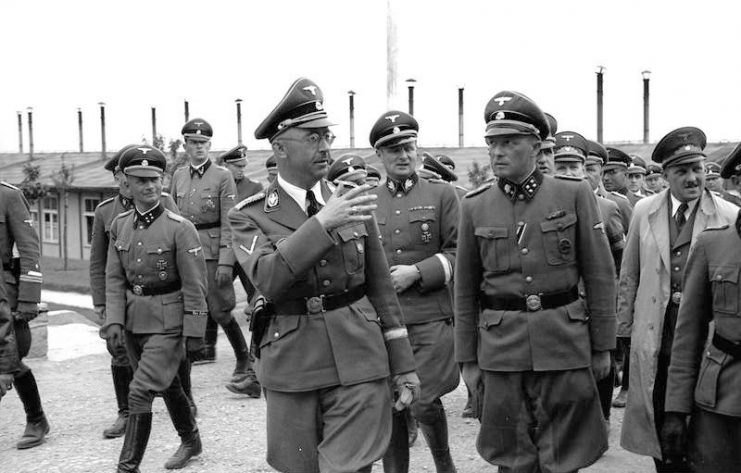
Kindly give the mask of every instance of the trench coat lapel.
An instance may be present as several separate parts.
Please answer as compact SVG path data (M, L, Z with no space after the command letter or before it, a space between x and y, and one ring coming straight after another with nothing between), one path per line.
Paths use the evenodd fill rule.
M658 197L654 199L648 212L648 218L650 231L654 238L656 243L656 247L660 254L661 260L666 268L670 268L669 253L670 244L669 225L667 216L669 211L669 197L668 190L664 190Z

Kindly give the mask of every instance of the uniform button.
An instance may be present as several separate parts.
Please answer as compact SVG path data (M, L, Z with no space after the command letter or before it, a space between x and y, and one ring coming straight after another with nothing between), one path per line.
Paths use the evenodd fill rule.
M675 256L679 257L680 255L681 257L681 251L677 251L676 253L675 251Z
M520 221L516 224L519 226L523 226L524 224L524 222L522 221Z
M396 252L397 254L401 254L402 253L402 249L397 249Z
M393 232L396 234L400 234L401 232L401 230L399 229L397 229Z
M403 194L402 193L398 193L397 192L396 197L399 198L403 197Z
M140 240L138 243L137 241L137 246L141 246L142 244L142 243Z
M529 252L530 251L526 248L523 248L522 247L521 252L523 255L527 255Z
M190 205L194 205L194 203L192 202L190 202Z
M273 334L274 338L278 338L280 336L279 332L276 332Z
M525 279L526 282L531 283L533 280L534 279L530 276L527 276Z
M137 260L136 260L139 264L141 262L141 258L137 258Z
M331 281L329 280L323 280L322 283L323 287L324 285L325 287L330 285L331 283Z
M401 210L395 210L395 214L398 215L400 215L401 214Z
M327 265L327 261L323 259L321 260L320 260L319 264L322 268L323 267Z
M679 272L680 271L680 267L678 266L676 266L673 268L675 272Z
M563 224L559 223L557 226L558 231L559 230L562 230L564 228Z
M359 235L358 232L353 232L353 236L354 238L358 238Z
M143 277L143 275L137 275L137 278L142 279Z
M722 280L722 274L721 276L720 274L716 276L716 280L718 280L718 281Z
M141 225L138 227L140 230L145 228L144 227L143 225L142 225Z
M522 194L518 194L517 198L520 200L524 200L525 196Z

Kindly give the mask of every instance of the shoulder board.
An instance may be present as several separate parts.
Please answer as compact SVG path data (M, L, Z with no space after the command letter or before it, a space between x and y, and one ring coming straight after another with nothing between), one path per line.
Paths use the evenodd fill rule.
M236 204L235 207L237 210L241 210L244 207L251 204L259 201L265 198L267 194L263 191L261 191L249 197Z
M727 224L717 227L713 227L707 228L703 231L712 231L723 230L728 229L730 225L728 224Z
M436 178L428 178L427 181L428 182L440 184L449 184L449 182L442 179Z
M4 181L0 181L0 184L11 189L16 190L20 190L19 188L15 186Z
M579 182L583 181L584 179L580 177L563 175L559 174L552 176L557 179L570 181Z
M614 191L610 191L609 190L610 194L617 196L626 200L628 200L628 197L618 192Z
M114 196L103 201L98 204L98 207L101 207L108 204L113 202L115 198Z
M135 209L131 209L124 212L118 214L114 219L114 221L117 219L123 218L133 213Z
M167 216L171 219L176 221L181 222L185 221L185 218L173 212L168 209L165 209L166 212L165 212Z
M478 188L467 193L464 197L465 198L470 198L482 193L483 192L493 186L493 183L488 183L483 185Z

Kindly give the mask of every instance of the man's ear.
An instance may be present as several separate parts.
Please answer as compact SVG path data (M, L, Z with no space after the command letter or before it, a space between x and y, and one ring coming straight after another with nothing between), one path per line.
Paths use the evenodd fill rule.
M286 148L283 142L279 140L278 140L271 142L271 146L276 159L280 158L284 159L287 158Z

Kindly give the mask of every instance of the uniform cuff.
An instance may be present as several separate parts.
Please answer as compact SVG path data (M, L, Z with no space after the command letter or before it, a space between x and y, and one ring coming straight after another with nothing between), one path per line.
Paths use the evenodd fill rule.
M603 351L614 350L616 347L616 321L614 317L606 316L592 316L590 320L590 329L591 347L592 351Z
M415 365L413 353L408 338L404 337L402 338L396 338L386 341L386 349L388 354L389 364L391 375L396 375L410 372L415 370Z
M427 292L435 290L445 286L452 276L452 271L448 260L442 255L438 253L415 264L420 272L421 279L419 285L422 292Z
M477 347L478 343L477 339L478 333L474 331L455 330L455 334L454 347L455 359L457 363L478 362L477 353Z

